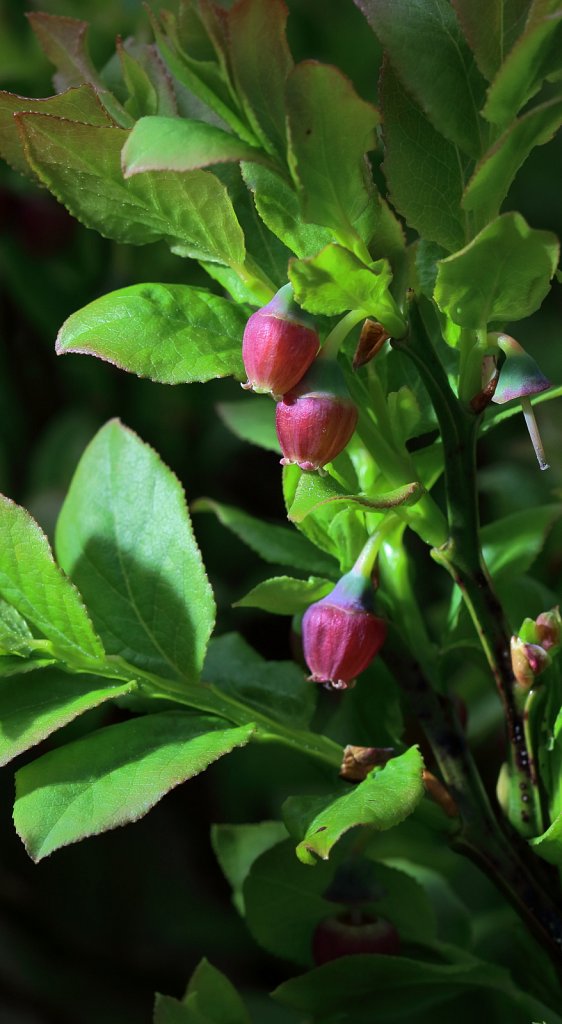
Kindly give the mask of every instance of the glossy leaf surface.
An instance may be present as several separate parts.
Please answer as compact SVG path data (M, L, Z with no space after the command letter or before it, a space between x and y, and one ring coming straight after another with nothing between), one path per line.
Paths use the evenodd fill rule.
M334 315L353 309L361 310L379 320L391 334L399 336L404 333L404 326L398 310L388 290L392 277L391 269L387 260L380 260L367 267L347 249L337 244L329 244L317 255L304 260L290 260L289 275L297 300L302 307L316 314Z
M259 608L270 613L284 615L292 615L304 612L310 604L322 598L333 589L333 583L316 577L310 577L306 580L295 579L287 576L269 578L258 584L235 603L234 607L250 607Z
M24 151L14 114L24 112L42 113L96 126L106 126L111 123L111 119L99 99L97 94L91 85L82 85L67 90L55 96L39 99L29 99L7 92L0 92L0 155L18 171L29 174L30 170Z
M103 657L103 648L96 634L78 591L55 564L47 538L28 512L8 499L0 496L0 529L3 541L0 547L0 595L52 643L54 652L64 659L92 660Z
M91 733L84 738L52 751L17 772L14 817L16 828L33 860L38 861L63 846L137 820L144 815L171 789L202 771L218 758L249 741L253 730L252 725L229 729L220 719L195 716L179 712L166 712L140 717Z
M94 355L123 369L149 379L168 384L208 380L229 375L244 376L241 354L242 336L248 313L247 309L201 289L179 284L144 284L130 286L104 295L70 316L59 330L56 346L57 354L71 352Z
M124 146L122 153L122 166L125 178L149 171L191 171L219 163L244 160L260 160L265 158L261 152L238 139L233 135L207 123L187 119L153 116L144 117L137 121Z
M485 82L476 65L451 5L445 0L369 0L356 0L357 6L362 10L387 52L391 63L403 85L414 98L437 130L472 156L477 156L481 150L486 128L479 115L485 92Z
M153 450L115 419L102 428L88 447L79 464L59 518L55 539L61 563L83 589L89 608L110 653L120 655L133 664L168 678L197 682L216 613L213 596L194 537L181 484Z
M462 246L466 238L465 216L460 206L464 183L463 163L455 146L435 129L419 106L408 94L389 62L385 60L380 83L380 93L383 116L383 136L385 147L384 169L390 192L390 199L409 224L426 239L437 243L449 251L454 251Z
M287 82L287 100L291 169L298 187L305 219L332 229L339 237L346 238L357 231L368 239L375 227L365 215L372 204L374 187L369 184L364 155L375 146L374 130L379 118L376 109L358 97L348 79L336 68L310 61L296 65Z
M118 684L90 676L72 676L54 669L44 673L35 673L25 681L14 678L0 682L0 764L5 764L26 750L38 744L52 733L86 711L114 698L126 695L134 691L135 683Z
M440 308L462 327L477 329L492 321L512 322L528 316L538 309L547 293L558 262L559 252L558 241L551 232L531 229L519 213L508 213L499 217L482 230L463 250L440 262L438 269L435 298Z
M424 795L422 779L423 761L417 748L413 747L403 754L390 760L383 769L371 772L365 780L343 795L329 798L311 798L310 817L304 837L297 847L297 855L304 864L314 864L316 856L327 860L333 847L341 836L351 828L362 824L381 831L391 828L403 821L415 808ZM305 820L308 816L303 804L302 812Z
M243 235L225 186L210 172L199 170L183 173L171 172L149 173L124 180L119 159L128 133L117 127L93 127L39 114L20 114L17 119L24 141L26 156L41 180L79 221L103 235L120 242L143 244L163 239L179 254L226 264L243 262L245 253Z

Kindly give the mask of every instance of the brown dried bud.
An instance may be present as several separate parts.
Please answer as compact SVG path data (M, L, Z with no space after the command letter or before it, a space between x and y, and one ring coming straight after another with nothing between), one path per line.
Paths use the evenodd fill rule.
M382 324L367 318L363 325L356 350L354 355L352 365L354 371L371 361L380 350L385 342L391 337Z
M375 766L384 766L395 754L394 747L382 748L347 745L344 749L342 764L340 770L340 777L351 782L362 782Z
M459 810L455 801L449 792L440 780L428 770L424 769L422 775L423 782L427 795L433 802L437 803L448 817L455 818L459 816Z

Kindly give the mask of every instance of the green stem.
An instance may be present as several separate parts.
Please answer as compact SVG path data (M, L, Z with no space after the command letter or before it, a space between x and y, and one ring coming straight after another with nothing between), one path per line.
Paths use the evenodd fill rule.
M420 665L409 653L403 638L391 630L381 656L398 681L430 743L445 783L459 810L461 823L459 831L451 836L451 847L472 860L504 894L520 915L536 938L549 953L559 977L562 977L562 914L551 894L553 880L547 867L531 855L526 843L516 834L506 835L496 820L481 779L459 724L449 702L439 698L426 679Z
M371 409L370 395L365 386L356 375L348 375L347 380L350 391L359 409L358 432L365 446L379 467L391 488L401 487L406 483L420 480L413 461L407 451L399 452L394 448L392 436L387 437L382 429L376 410ZM406 523L430 546L439 546L447 540L447 523L440 509L429 493L424 493L415 505L396 509L396 514Z
M446 544L432 552L434 559L445 567L459 587L479 637L503 703L514 765L520 776L522 797L528 795L528 788L532 785L529 758L525 740L523 720L515 704L510 652L510 633L500 604L494 592L480 549L475 450L479 417L464 408L453 392L423 324L418 307L413 304L410 333L407 339L394 343L413 360L428 391L438 419L444 450L445 483L449 526L449 536ZM521 819L526 821L528 800L521 801Z
M357 324L367 317L364 311L355 309L350 311L341 319L327 336L322 347L319 358L335 358L348 335Z
M482 359L489 347L485 327L476 331L468 330L462 330L460 339L459 396L460 401L466 408L470 407L471 400L482 390Z
M256 296L265 306L273 297L275 293L275 289L269 281L258 275L254 270L260 270L256 267L249 270L245 264L232 263L230 267L236 273L239 278Z
M193 684L165 679L130 664L118 656L110 656L97 664L95 668L73 665L68 668L74 672L92 672L103 677L123 681L137 680L146 694L155 699L172 701L178 704L219 716L236 725L255 723L257 727L255 739L261 742L278 742L337 769L341 767L342 749L338 744L326 737L307 731L286 726L228 694L211 684L203 683Z
M509 631L482 557L479 538L479 519L477 501L475 449L479 418L464 407L454 394L424 326L417 304L412 304L409 336L392 343L412 359L428 392L438 419L443 445L449 536L446 544L432 552L433 558L445 567L459 587L478 634L503 704L507 726L511 760L518 777L519 811L522 822L534 836L540 832L540 822L528 819L535 802L530 796L536 784L526 740L523 717L516 705L510 656ZM507 839L492 817L485 815L486 830L493 836L493 847L504 858L508 857L509 843L516 842L514 834ZM496 867L491 874L498 885L503 886L501 874ZM562 945L562 925L558 921L556 943ZM522 880L531 894L534 879L527 877ZM477 793L475 779L471 774L469 791ZM509 884L515 884L515 876Z

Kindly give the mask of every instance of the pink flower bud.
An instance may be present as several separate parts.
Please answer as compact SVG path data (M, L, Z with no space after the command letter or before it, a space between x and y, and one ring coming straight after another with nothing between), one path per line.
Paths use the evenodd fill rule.
M519 637L513 636L511 640L511 660L513 673L518 684L525 689L531 689L537 677L549 666L551 661L550 657L544 648L536 644L526 642Z
M244 364L248 377L247 383L241 386L247 389L251 388L258 393L272 393L275 397L283 395L299 382L313 361L320 347L319 337L311 318L299 308L293 300L292 286L288 284L279 290L268 304L251 315L244 331L242 351Z
M358 416L357 408L349 396L341 371L335 361L321 358L314 363L300 383L285 395L276 410L276 427L278 439L283 453L282 464L297 464L301 469L311 471L319 469L335 458L347 445L356 427Z
M562 619L558 605L551 610L540 614L536 620L536 627L540 646L547 651L560 645L562 637Z
M327 918L318 924L312 937L312 954L315 965L319 966L340 957L361 954L400 955L400 937L395 927L388 921L382 918L375 918L366 914L349 912L341 915Z
M372 592L370 582L353 570L342 577L331 594L307 608L302 621L302 633L304 656L311 673L310 681L329 684L332 689L346 689L352 684L356 676L365 670L383 645L386 635L386 623L372 612Z

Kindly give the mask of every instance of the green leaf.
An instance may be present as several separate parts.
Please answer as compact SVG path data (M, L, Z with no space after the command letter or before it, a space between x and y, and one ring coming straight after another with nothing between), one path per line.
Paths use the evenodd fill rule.
M293 662L266 661L235 632L212 640L209 645L202 675L203 680L239 701L243 701L246 706L294 729L307 729L314 711L316 702L316 689L305 679L303 670Z
M333 795L327 798L321 798L323 806L310 820L303 839L297 846L297 855L304 864L314 865L316 856L327 860L333 847L345 832L358 825L368 825L373 829L381 831L394 827L411 814L425 793L422 780L423 760L417 747L412 747L403 754L391 759L383 769L374 769L365 780L343 795ZM314 805L318 805L319 799L313 797Z
M270 849L286 838L287 830L282 822L265 820L255 824L216 824L211 826L211 843L221 869L232 889L233 902L241 915L245 914L242 886L253 864L261 854Z
M530 0L455 0L451 0L466 38L474 54L478 67L488 80L492 80L524 27Z
M440 308L456 323L465 328L480 329L491 321L516 321L528 316L539 308L547 293L558 262L559 248L556 236L549 232L530 228L519 213L506 213L497 218L479 233L464 249L440 262L435 291L435 299Z
M205 104L202 113L205 119L216 123L217 114L221 125L228 124L241 139L253 146L257 141L253 132L249 128L236 100L223 55L218 66L217 50L202 20L206 11L212 16L208 6L195 10L192 5L183 4L178 16L169 11L161 10L158 18L151 15L151 21L159 53L174 77L192 94Z
M291 253L283 243L271 233L260 218L251 195L242 177L241 166L232 163L219 165L214 171L227 188L245 237L247 253L244 280L245 284L250 283L253 275L258 283L271 285L271 291L257 304L264 305L280 287L287 283L287 266Z
M171 789L204 770L213 762L236 747L245 745L251 738L254 726L250 724L236 728L227 727L221 720L171 711L137 718L91 733L84 738L52 751L18 771L16 778L15 827L33 860L37 862L63 846L137 820L144 815Z
M314 544L331 554L340 563L340 553L330 531L335 517L332 513L332 509L328 507L320 507L296 525L301 532ZM282 479L285 508L289 511L295 498L296 492L304 472L298 466L293 465L283 467ZM321 574L333 578L333 574L327 574L325 572Z
M235 85L250 125L266 150L273 152L284 158L286 150L285 82L293 66L293 62L285 36L285 28L288 10L282 0L269 0L268 4L260 0L241 0L230 9L228 20L228 41Z
M384 63L379 87L383 119L383 137L385 149L384 170L392 202L411 227L415 228L426 240L436 242L449 251L455 251L463 245L466 238L465 215L461 208L461 199L464 186L463 163L455 146L437 132L420 108L404 89L387 59Z
M520 1024L542 1017L558 1024L550 1011L533 997L517 989L506 969L479 960L452 947L457 963L412 959L404 955L398 956L363 954L340 958L283 983L273 994L278 1001L315 1020L334 1024L339 1019L357 1024L372 1024L374 1004L378 1019L394 1023L405 1019L402 1010L407 1007L411 1017L411 1008L416 1007L416 1018L426 1010L439 1007L455 996L464 994L464 1000L474 1001L483 989L489 994L503 992L510 1002L502 1005L505 1012L500 1019ZM456 1016L445 1011L446 1016L429 1016L430 1020L455 1020ZM487 1002L487 1019L492 1019L493 1005ZM446 946L442 949L448 953L451 947Z
M28 657L21 655L14 655L4 654L0 655L0 678L4 679L19 675L25 674L54 665L58 662L56 657L36 653Z
M87 35L89 27L87 21L36 12L28 14L29 22L39 41L41 47L53 65L57 68L56 85L59 90L78 85L84 82L90 82L100 85L100 81L87 50Z
M227 977L204 958L200 962L192 975L183 1001L188 1007L196 1010L209 1020L210 1024L251 1024L247 1011L242 1000L234 987Z
M183 491L177 479L156 453L115 419L101 429L86 450L80 462L60 514L56 532L56 543L60 561L80 586L109 653L123 656L127 661L167 678L197 682L215 617L214 599L193 533Z
M487 128L478 115L484 99L486 84L476 65L448 0L368 0L355 0L386 50L393 68L404 86L427 116L436 130L472 156L478 156L482 150Z
M267 850L254 860L243 886L243 894L246 922L252 934L258 943L274 955L308 967L311 963L311 940L313 929L319 921L333 913L334 904L327 901L323 895L331 880L333 872L331 864L322 863L312 872L297 860L294 853L294 844L290 839Z
M311 513L324 506L345 504L345 508L356 508L366 512L379 512L401 506L409 506L416 503L425 492L423 486L417 481L391 491L374 496L345 494L332 478L306 474L301 477L288 516L290 520L298 523Z
M287 105L289 132L289 162L299 194L305 219L331 229L344 244L358 234L367 242L376 228L371 219L375 212L374 187L366 173L365 154L375 148L374 130L379 120L376 109L357 95L348 79L337 68L307 60L295 67L287 82Z
M253 862L244 886L245 914L249 929L260 944L276 956L307 966L312 963L311 940L316 925L322 920L338 912L338 908L323 896L334 878L334 864L319 863L313 873L295 858L291 841L286 841L271 848ZM380 888L380 898L368 908L390 920L398 929L405 940L416 941L429 941L435 935L435 918L422 887L402 871L377 861L372 864L373 877Z
M43 51L57 70L53 80L57 92L87 83L93 86L98 93L102 102L114 119L128 127L131 123L131 119L121 105L104 86L92 62L88 51L87 40L89 24L82 20L40 12L30 12L27 17Z
M333 583L311 575L307 580L296 579L286 576L272 578L261 582L240 599L234 603L234 607L249 607L258 608L274 614L285 615L293 615L303 613L311 603L319 600L328 594L333 588Z
M478 210L483 220L491 220L499 211L502 202L507 194L515 176L533 148L548 143L562 122L562 99L555 99L536 107L513 123L482 159L476 168L464 192L462 204L466 210Z
M275 405L268 397L253 396L236 402L220 403L216 407L220 417L233 434L243 440L269 451L280 454L280 448L275 429Z
M146 115L160 115L174 118L179 112L173 82L167 72L154 44L139 43L133 39L128 39L123 43L117 38L117 52L121 68L124 86L129 96L124 105L128 113L136 119Z
M1 680L0 685L0 765L4 765L86 711L112 699L132 693L137 688L135 683L111 684L106 680L84 675L73 677L55 669L42 673L36 673L24 682L17 679Z
M82 85L76 88L71 88L58 95L42 99L29 99L7 92L0 92L0 154L13 168L22 173L30 174L30 168L26 159L14 114L25 112L43 113L95 126L106 126L111 124L111 119L101 103L97 94L91 85Z
M385 863L376 859L376 836L373 845L373 877L381 892L375 903L376 914L392 922L397 929L403 942L411 942L428 943L437 938L437 925L435 913L423 885L408 872L411 861L401 870L399 865ZM371 851L367 849L364 856L371 859Z
M249 310L202 289L179 284L155 284L149 283L126 287L102 296L70 316L62 326L57 337L56 350L59 355L70 352L94 355L123 369L149 379L169 384L207 380L232 375L242 378L244 373L241 354L242 337Z
M487 567L493 576L517 576L525 572L533 563L543 547L547 536L554 523L562 516L562 504L552 504L522 510L511 514L483 527L481 531L482 550Z
M153 1020L153 1024L211 1024L208 1020L194 1013L181 1002L173 997L156 993L155 1000Z
M192 507L193 511L214 512L222 524L233 531L238 537L267 562L280 565L287 565L300 570L330 577L337 575L337 565L330 556L316 549L309 541L294 530L283 526L262 521L239 509L216 502L205 498L197 500Z
M249 304L255 307L261 307L270 300L275 290L264 285L263 281L254 276L244 274L244 281L239 275L237 271L219 264L201 260L199 262L202 269L228 293L235 302L241 304ZM249 258L247 257L244 265L248 268Z
M128 137L123 148L121 163L125 178L149 171L169 171L186 172L219 163L244 160L267 160L261 151L250 146L231 134L205 122L180 118L152 116L141 118L135 125Z
M252 193L257 211L266 226L290 249L299 257L306 257L314 255L333 239L332 232L325 228L312 223L304 222L301 216L298 198L295 192L285 180L268 168L256 163L242 163L242 172L244 180Z
M347 249L337 244L329 244L317 255L304 260L291 259L289 266L289 276L298 303L312 313L334 315L353 309L362 310L367 315L372 315L383 324L393 336L404 335L405 325L389 290L392 274L388 261L384 259L378 260L367 267Z
M0 653L5 654L19 654L24 656L33 652L34 642L34 637L26 621L15 608L8 604L4 600L0 600Z
M0 496L0 531L2 538L0 549L0 596L51 641L54 654L69 663L101 659L104 653L101 643L93 628L79 593L55 564L47 538L28 512L5 497Z
M170 172L152 172L123 180L119 158L128 133L117 127L93 127L39 114L15 115L25 143L25 152L30 164L41 180L78 220L106 237L129 244L144 244L164 238L177 254L226 264L243 263L245 254L243 235L225 186L210 172L199 170L184 173Z
M490 122L501 127L507 126L520 110L538 91L547 76L562 70L562 11L557 0L533 0L526 22L524 32L515 44L502 65L488 92L483 114Z

